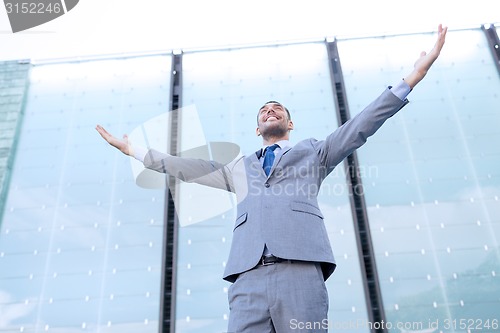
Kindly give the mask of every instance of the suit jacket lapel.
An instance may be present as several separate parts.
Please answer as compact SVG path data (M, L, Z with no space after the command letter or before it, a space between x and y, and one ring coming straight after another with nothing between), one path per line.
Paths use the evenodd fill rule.
M276 167L281 161L282 157L292 148L291 146L284 149L279 156L274 162L269 174L269 176L266 176L264 171L262 167L262 163L261 163L260 159L262 156L262 149L260 149L250 156L251 164L255 167L260 169L262 174L263 175L268 179L271 177Z
M265 173L262 166L260 159L262 155L262 149L259 150L254 153L256 154L252 154L249 156L248 157L250 161L250 163L249 165L252 170L258 171L258 174L263 176L266 177Z
M275 160L269 174L268 179L272 176L275 169L281 161L283 157L292 147L286 147L281 153Z

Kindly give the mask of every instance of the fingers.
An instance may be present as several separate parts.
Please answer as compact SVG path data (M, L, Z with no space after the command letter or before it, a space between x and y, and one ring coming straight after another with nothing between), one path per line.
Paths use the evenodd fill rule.
M442 24L439 24L438 29L438 37L434 46L430 53L434 55L434 57L438 57L444 45L445 41L446 34L448 29L448 27L443 27Z
M447 25L446 27L441 26L443 25L441 24L439 24L438 29L438 35L445 35L448 29Z
M103 138L107 141L110 142L110 140L114 137L106 131L102 126L98 125L97 124L96 129L101 136Z
M442 48L442 44L444 44L445 39L448 28L449 27L445 27L443 28L442 24L439 24L438 29L438 39L437 44L441 45Z
M102 133L109 134L101 125L97 125L96 128L97 131L102 134Z
M99 133L100 135L104 137L107 133L108 134L107 132L102 126L98 125L97 124L96 129Z

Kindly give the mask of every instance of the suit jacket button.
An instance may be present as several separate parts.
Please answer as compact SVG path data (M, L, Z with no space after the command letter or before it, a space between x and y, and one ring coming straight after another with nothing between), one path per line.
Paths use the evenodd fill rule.
M270 184L266 182L264 185L267 189L268 188L270 187Z

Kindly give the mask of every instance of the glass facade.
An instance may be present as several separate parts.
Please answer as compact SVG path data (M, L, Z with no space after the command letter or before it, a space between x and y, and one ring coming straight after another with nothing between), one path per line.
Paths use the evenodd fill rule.
M141 190L136 187L129 160L104 143L94 128L98 122L114 134L126 133L148 118L168 111L171 56L164 56L43 65L33 67L22 127L2 224L0 244L0 331L5 332L158 332L162 243L163 207L164 191Z
M165 191L161 186L137 187L137 164L107 145L93 128L98 122L114 135L129 133L140 145L168 141L167 113L170 103L171 55L158 55L32 65L22 124L17 140L17 148L0 229L0 332L159 332ZM469 319L484 326L498 319L500 255L500 149L499 76L481 29L448 32L446 47L430 73L409 96L411 103L391 119L357 152L386 316L390 332L423 331L463 332L458 323L446 320ZM188 52L182 55L182 108L177 138L179 152L216 142L236 143L243 154L252 154L261 147L261 139L255 135L257 110L268 100L278 100L289 108L295 127L291 134L292 143L311 137L322 139L338 127L327 52L324 42L210 51ZM177 188L175 202L179 220L175 286L175 333L226 332L228 315L227 291L229 284L221 279L231 243L235 214L235 199L229 193L184 183ZM327 282L330 299L330 332L370 332L362 273L344 168L340 164L324 182L319 199L338 266ZM432 33L390 37L340 40L338 46L351 117L358 113L389 85L393 85L410 71L417 55L436 40ZM143 132L155 128L152 136Z
M499 96L500 81L484 35L480 30L450 32L442 54L428 75L409 96L410 104L388 121L378 133L357 152L362 168L378 170L373 177L363 179L370 223L387 320L395 322L422 324L424 329L438 321L440 329L448 332L463 331L457 326L446 330L447 319L469 319L484 322L498 318L500 283L497 276L500 265L500 207L498 199L500 195L500 130ZM396 82L411 70L411 54L418 54L422 45L432 45L435 35L416 35L340 42L339 47L346 83L351 114L355 115L370 98L370 93ZM370 54L370 57L353 57L357 53Z
M22 113L24 97L29 78L29 71L31 67L29 63L17 61L9 61L5 62L0 62L0 154L0 223L7 193L7 188L10 178L11 165L15 155L17 140L16 140L18 129L22 121Z
M249 155L262 147L261 138L255 135L257 111L267 100L278 100L290 110L295 127L291 134L292 143L311 137L322 139L338 127L334 104L326 49L323 43L308 44L186 54L183 58L183 104L196 106L206 142L226 141L239 144L242 154ZM178 332L220 332L226 330L228 314L227 295L228 284L221 279L230 245L236 212L234 208L201 223L191 225L179 230L179 246L177 292L176 323ZM332 327L341 327L342 322L359 319L366 321L367 317L357 250L343 168L341 164L324 183L319 202L325 216L325 223L339 263L338 271L326 282L330 293L330 318ZM215 203L191 199L189 195L183 196L181 191L180 201L192 200L190 210L202 210ZM190 136L182 134L185 142L180 142L181 147L189 144ZM188 132L192 123L187 123L181 131ZM364 327L355 332L369 332Z

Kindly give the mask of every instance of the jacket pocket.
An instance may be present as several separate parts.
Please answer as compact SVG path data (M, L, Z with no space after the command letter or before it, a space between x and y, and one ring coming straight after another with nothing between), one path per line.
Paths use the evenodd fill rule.
M302 212L314 215L322 219L323 219L323 215L318 207L315 206L304 202L294 201L293 200L290 204L291 209L294 211Z
M237 228L247 220L247 215L248 215L247 213L243 213L243 214L239 216L236 220L235 225L233 231Z

